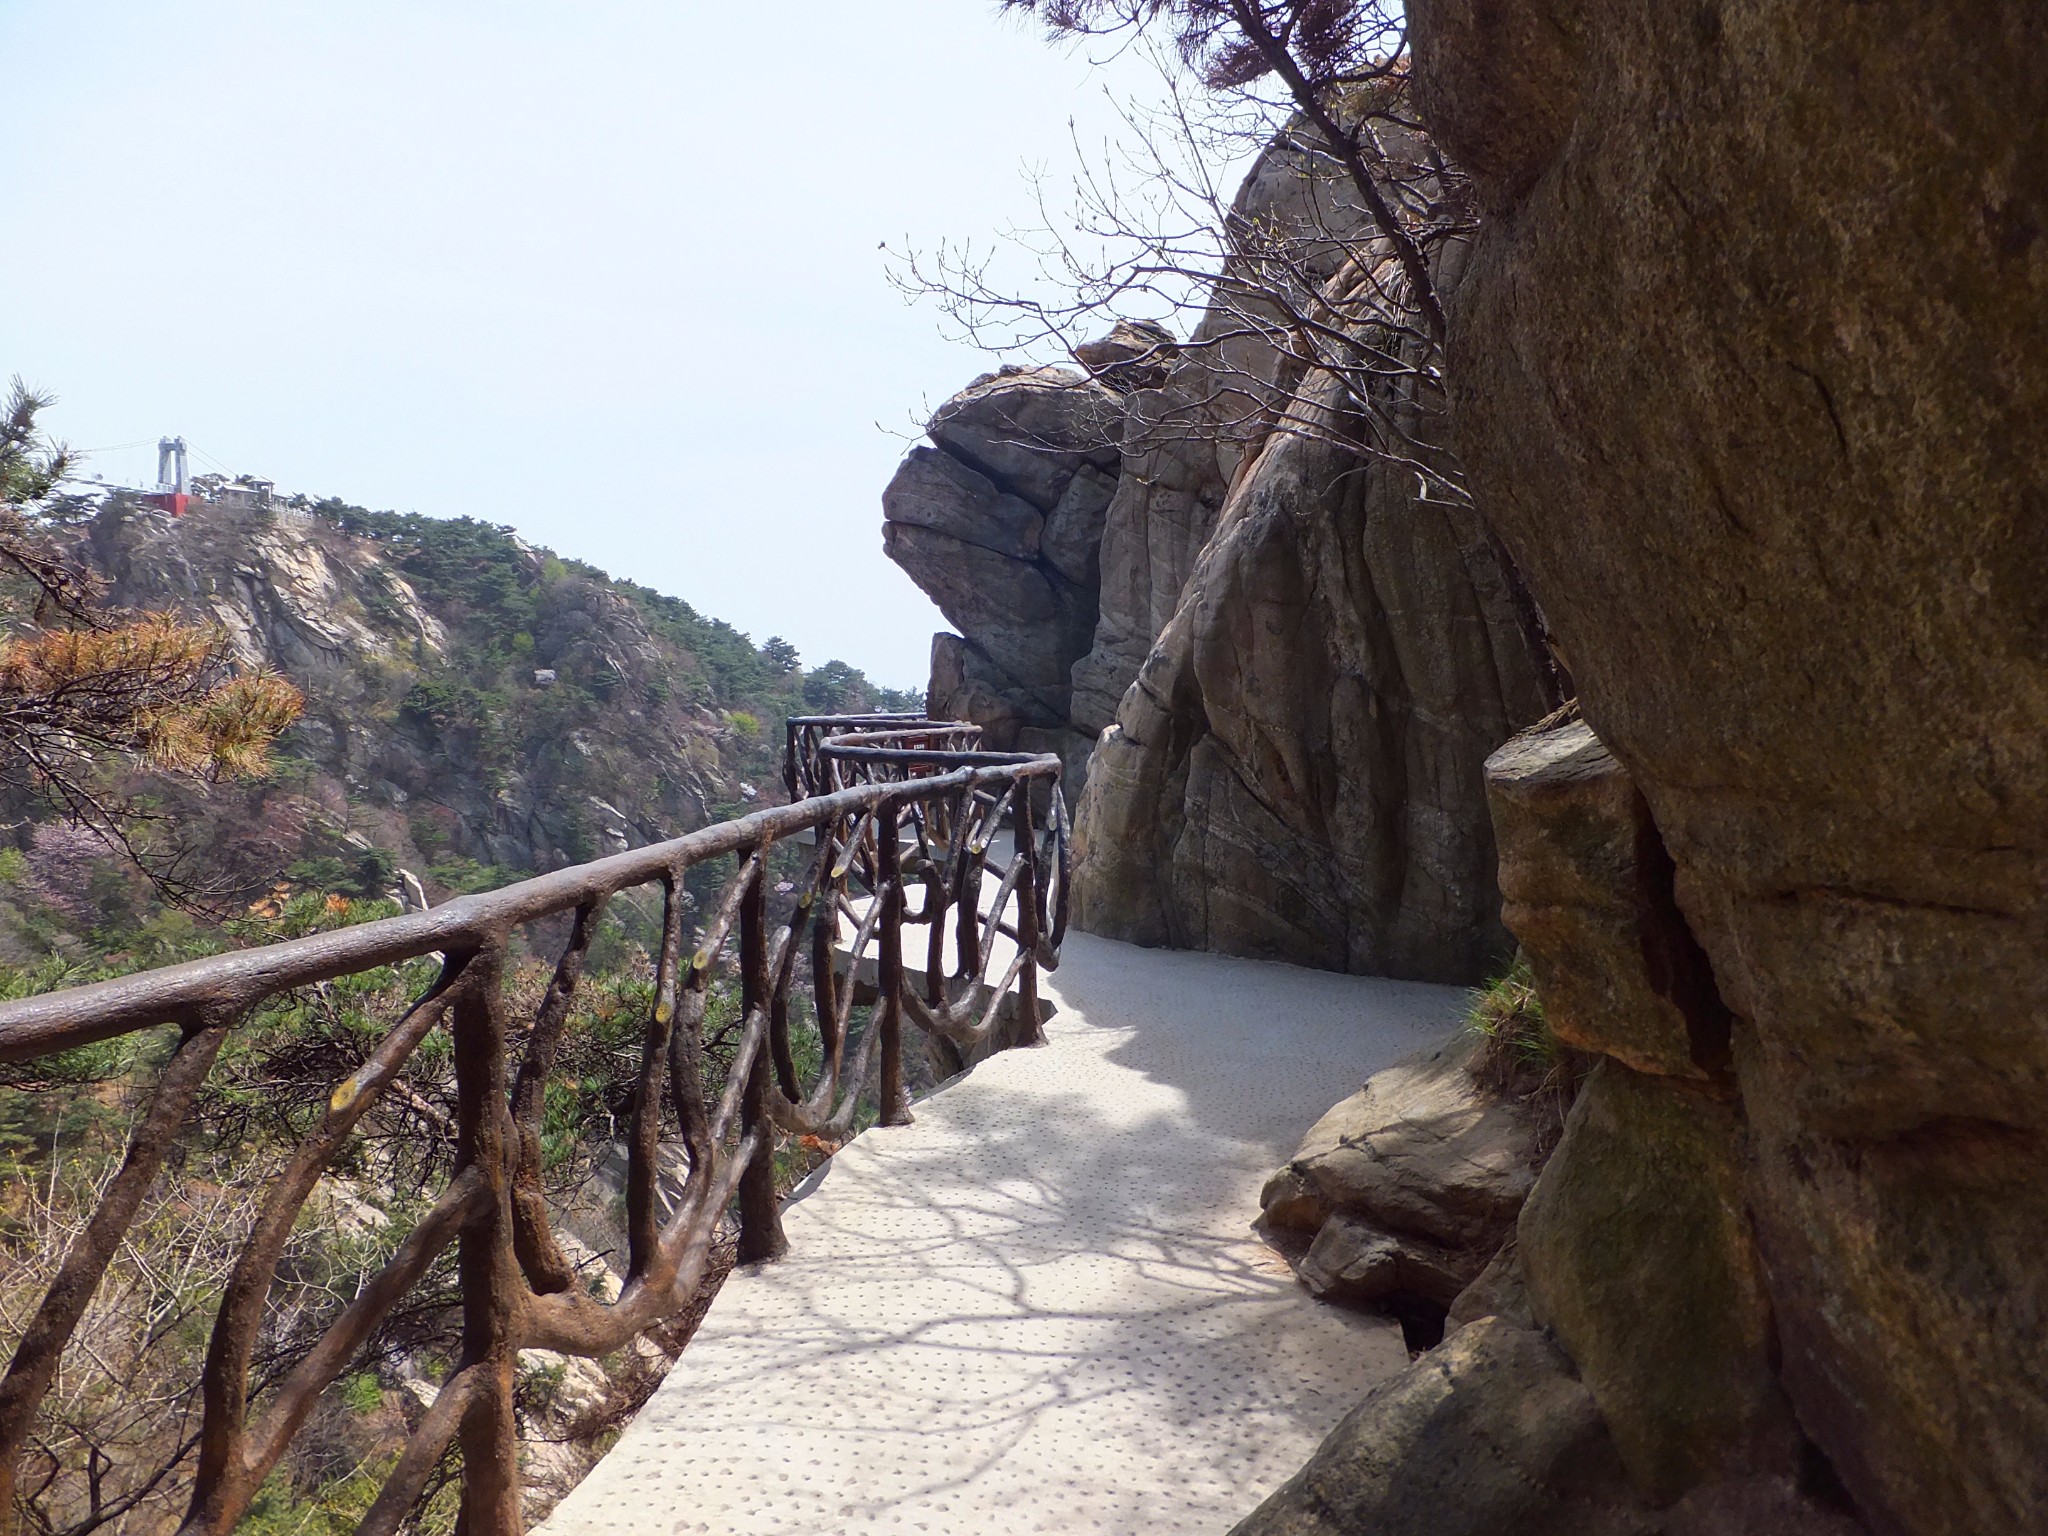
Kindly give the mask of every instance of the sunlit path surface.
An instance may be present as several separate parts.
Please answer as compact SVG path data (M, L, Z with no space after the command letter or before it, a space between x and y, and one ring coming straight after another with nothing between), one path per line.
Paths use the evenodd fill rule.
M863 1134L786 1213L790 1258L731 1278L672 1374L612 1451L542 1529L554 1536L617 1532L835 1536L874 1532L1220 1533L1292 1472L1369 1383L1407 1363L1398 1327L1313 1303L1250 1229L1260 1184L1318 1115L1377 1068L1442 1036L1463 1009L1460 991L1133 947L1072 933L1046 990L1059 1005L1047 1048L1005 1052L917 1106L915 1125Z

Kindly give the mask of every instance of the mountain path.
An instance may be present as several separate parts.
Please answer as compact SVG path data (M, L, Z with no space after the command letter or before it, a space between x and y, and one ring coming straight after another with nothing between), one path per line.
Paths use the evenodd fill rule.
M1443 1038L1467 1005L1461 989L1347 976L1204 954L1148 950L1074 933L1043 989L1059 1006L1046 1047L1004 1052L915 1105L915 1125L868 1131L838 1153L785 1209L790 1256L731 1276L678 1364L611 1451L540 1528L551 1536L868 1536L872 1533L1220 1534L1295 1470L1368 1386L1408 1364L1397 1325L1313 1302L1250 1227L1260 1186L1317 1117L1381 1066Z

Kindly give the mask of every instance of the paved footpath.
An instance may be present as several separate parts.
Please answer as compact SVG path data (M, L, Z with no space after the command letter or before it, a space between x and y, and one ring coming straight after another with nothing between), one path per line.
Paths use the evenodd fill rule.
M547 1535L708 1533L712 1536L867 1536L872 1533L1218 1536L1291 1473L1369 1384L1407 1364L1398 1327L1314 1303L1249 1228L1261 1183L1318 1115L1380 1067L1443 1036L1466 1004L1459 989L1359 978L1199 954L1145 950L1074 933L1045 991L1060 1005L1047 1048L1005 1052L915 1106L914 1126L868 1132L839 1153L786 1213L789 1258L730 1278L682 1359L611 1452L545 1524Z

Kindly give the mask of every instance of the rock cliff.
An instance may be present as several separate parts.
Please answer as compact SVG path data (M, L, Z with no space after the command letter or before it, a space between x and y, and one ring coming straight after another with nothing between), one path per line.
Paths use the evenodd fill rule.
M1530 637L1504 557L1471 505L1425 494L1412 471L1341 447L1356 405L1334 377L1304 372L1247 320L1241 291L1220 297L1184 345L1132 326L1076 352L1089 371L1015 370L981 380L943 407L884 495L886 546L962 631L935 641L930 708L982 722L993 741L1061 751L1077 813L1076 921L1087 930L1137 942L1273 958L1325 968L1432 980L1475 981L1505 954L1480 766L1493 746L1552 707L1548 663ZM1362 225L1335 183L1277 147L1255 166L1235 202L1238 217L1300 232L1299 269L1317 283L1362 281L1345 263ZM1412 393L1389 406L1418 440L1441 432L1441 401ZM1074 548L1093 536L1088 558L1054 559L1054 533Z
M1598 0L1419 0L1411 9L1423 112L1440 143L1477 177L1488 214L1451 307L1450 375L1458 440L1480 502L1535 592L1578 681L1586 719L1642 797L1639 868L1669 893L1652 903L1698 947L1691 1009L1583 977L1576 1001L1636 1001L1600 1032L1610 1050L1521 1220L1532 1293L1609 1419L1637 1483L1662 1500L1703 1470L1781 1454L1784 1412L1810 1442L1804 1475L1843 1491L1871 1530L1915 1536L2016 1536L2048 1526L2047 1192L2036 1175L2048 1127L2048 542L2048 27L2038 7L2009 0L1819 8L1778 0L1639 7ZM1714 1396L1676 1403L1656 1378L1713 1336ZM1718 1012L1728 1049L1719 1063L1693 1026ZM1532 950L1569 933L1533 903ZM1718 1299L1709 1319L1678 1307L1683 1296Z
M1087 930L1147 944L1222 950L1338 970L1442 981L1474 982L1510 948L1498 912L1481 765L1494 745L1551 707L1539 658L1522 629L1504 565L1473 508L1419 495L1413 475L1302 433L1273 433L1243 472L1173 612L1097 747L1078 821L1076 919ZM1342 384L1314 376L1300 386L1305 419L1334 418L1347 408Z

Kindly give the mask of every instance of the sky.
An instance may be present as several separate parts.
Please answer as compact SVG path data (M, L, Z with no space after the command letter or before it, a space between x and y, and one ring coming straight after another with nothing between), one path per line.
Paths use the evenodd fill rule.
M0 189L11 231L0 247L0 369L60 398L44 421L110 480L153 481L158 436L185 435L196 472L219 468L371 507L505 522L529 540L678 596L754 636L785 635L812 665L837 656L893 686L921 686L940 614L881 553L879 494L929 409L993 363L889 286L883 244L930 248L1037 222L1031 175L1067 175L1078 140L1092 151L1121 130L1117 102L1160 94L1148 63L1058 48L987 0L751 0L3 0Z

